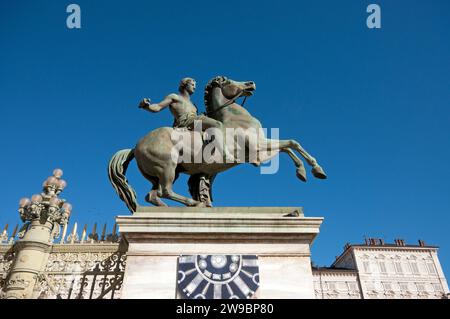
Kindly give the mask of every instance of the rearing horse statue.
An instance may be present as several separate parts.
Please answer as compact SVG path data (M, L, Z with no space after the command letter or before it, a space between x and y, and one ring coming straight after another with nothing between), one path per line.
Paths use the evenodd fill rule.
M135 158L139 169L143 176L152 183L152 188L146 197L146 201L157 206L167 206L160 198L166 198L182 203L188 206L198 206L205 205L201 201L183 196L173 191L173 183L181 172L192 176L209 175L212 180L217 174L237 165L243 162L211 162L204 159L199 163L181 161L188 149L192 156L203 150L203 142L202 133L197 131L186 131L181 134L187 134L188 138L182 141L189 141L188 145L182 145L184 154L174 152L178 142L173 139L174 128L168 127L162 127L152 131L140 140L134 149L127 149L119 151L113 156L109 163L108 170L110 180L119 197L124 201L131 212L135 212L138 205L135 192L128 182L125 176L129 163ZM262 132L262 124L242 106L236 102L237 98L244 96L250 96L256 88L254 82L238 82L222 76L218 76L209 81L205 89L204 99L208 116L222 122L224 130L233 128L237 134L248 134L248 130L255 133L254 139L257 143L245 143L246 154L256 154L256 158L252 159L246 157L245 161L257 166L261 163L269 160L281 152L287 153L293 161L296 168L296 175L301 181L306 181L306 172L302 160L296 155L294 151L298 152L312 168L312 173L316 178L325 179L326 175L313 156L307 153L298 142L292 139L288 140L279 140L267 139ZM234 140L224 139L224 147L235 151ZM245 140L249 140L249 136L241 136Z

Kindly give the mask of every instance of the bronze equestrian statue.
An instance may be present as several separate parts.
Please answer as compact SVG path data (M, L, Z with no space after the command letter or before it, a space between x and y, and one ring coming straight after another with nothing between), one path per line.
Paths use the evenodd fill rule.
M238 82L222 76L218 76L209 81L205 89L204 100L208 116L196 115L196 109L191 108L192 103L186 99L195 89L195 82L184 79L180 85L180 95L170 95L159 104L150 104L150 100L144 99L139 106L152 112L159 111L163 107L170 106L175 118L174 127L163 127L153 130L139 141L134 149L126 149L117 152L110 161L108 168L109 178L114 188L131 212L135 212L138 205L135 192L128 182L125 176L129 163L135 158L141 174L153 184L152 188L146 197L146 201L157 206L167 206L160 198L171 199L189 206L210 206L210 199L202 200L201 191L204 185L210 193L212 181L217 174L244 162L250 163L257 166L261 163L269 160L281 152L288 154L296 167L296 174L299 179L306 182L306 172L302 161L294 152L298 152L312 168L312 173L316 178L325 179L326 175L313 156L307 153L296 140L279 140L267 139L262 132L262 124L241 105L237 103L237 98L251 96L256 87L254 82ZM203 130L208 127L224 132L228 129L235 129L236 134L243 134L232 139L224 139L223 143L225 158L229 158L231 153L232 158L237 158L234 145L239 138L245 141L245 154L256 154L256 158L246 156L244 161L213 161L200 155L201 162L191 161L183 161L186 157L193 158L204 150ZM180 173L191 175L189 182L190 191L193 198L189 198L173 192L173 184ZM207 125L199 130L192 130L193 122L198 119L202 123L201 119L206 119ZM182 144L182 152L174 151L179 149L180 140L173 139L177 135L183 135ZM246 142L250 140L256 143ZM188 155L183 152L191 152Z

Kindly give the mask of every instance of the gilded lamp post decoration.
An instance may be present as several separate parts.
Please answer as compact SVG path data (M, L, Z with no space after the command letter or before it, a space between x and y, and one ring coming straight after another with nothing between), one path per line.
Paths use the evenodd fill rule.
M62 178L63 172L61 169L55 169L52 176L48 177L42 185L43 189L41 193L33 195L30 199L26 198L22 198L19 203L19 213L24 224L18 235L20 240L15 243L14 248L15 257L9 277L6 284L6 292L5 297L9 299L36 298L34 288L37 282L41 278L53 244L53 239L59 235L60 225L67 225L73 207L63 199L59 198L60 193L64 190L67 184Z

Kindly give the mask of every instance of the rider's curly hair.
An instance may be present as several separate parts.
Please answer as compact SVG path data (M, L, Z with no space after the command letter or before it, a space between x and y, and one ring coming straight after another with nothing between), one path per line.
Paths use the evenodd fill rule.
M195 82L195 80L193 78L187 77L185 78L184 78L180 81L179 88L180 91L186 87L189 82Z

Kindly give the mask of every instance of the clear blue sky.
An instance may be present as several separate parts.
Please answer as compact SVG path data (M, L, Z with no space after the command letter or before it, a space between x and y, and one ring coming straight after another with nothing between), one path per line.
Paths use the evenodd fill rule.
M261 176L254 166L241 166L218 176L215 186L215 206L304 206L306 216L325 216L325 221L313 249L313 260L320 265L329 265L346 242L361 243L365 235L384 238L390 242L397 237L414 244L419 237L428 243L441 246L440 257L446 274L450 276L450 243L449 239L450 187L450 1L445 1L233 1L76 1L82 9L82 30L70 30L65 26L67 1L17 1L0 1L0 177L3 186L0 193L0 227L18 222L17 203L20 198L40 191L41 183L55 167L63 168L68 185L64 195L74 206L72 222L113 224L114 216L129 213L108 182L106 168L110 157L119 149L133 147L138 139L154 128L173 123L169 112L151 114L136 108L140 98L147 97L157 100L176 90L180 78L188 75L197 79L199 89L193 99L202 108L203 87L209 79L217 75L256 82L257 90L245 105L267 127L280 127L281 138L295 138L319 160L330 177L325 182L311 178L305 185L296 179L294 168L287 156L282 156L279 174ZM381 4L382 29L370 31L366 26L366 6L371 3ZM132 164L128 175L139 194L141 203L149 185ZM181 178L175 186L177 191L187 194L186 178Z

